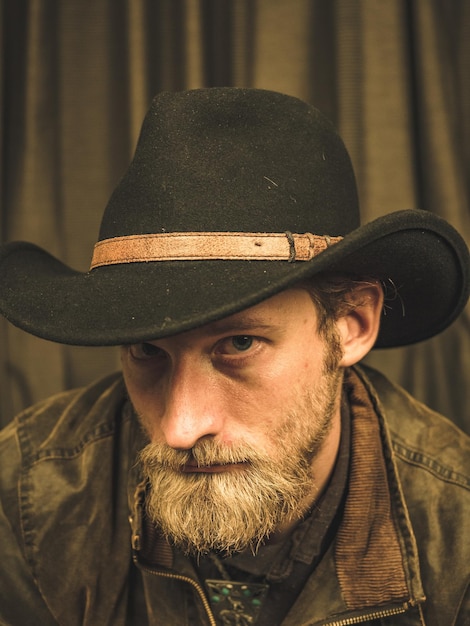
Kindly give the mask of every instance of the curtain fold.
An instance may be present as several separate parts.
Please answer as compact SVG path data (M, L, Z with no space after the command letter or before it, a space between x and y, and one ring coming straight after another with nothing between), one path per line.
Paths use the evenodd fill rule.
M130 160L144 115L155 92L220 85L251 86L278 90L308 100L324 111L337 125L349 149L357 176L364 222L402 208L423 208L447 218L470 242L470 4L464 0L172 0L5 0L0 2L1 189L0 234L3 241L21 239L35 242L78 270L87 271L105 203ZM27 335L0 320L0 422L5 424L22 408L53 393L85 383L120 366L116 349L62 347ZM375 352L367 359L434 408L446 414L470 432L470 419L464 413L470 397L470 315L468 309L453 327L435 339L410 348Z

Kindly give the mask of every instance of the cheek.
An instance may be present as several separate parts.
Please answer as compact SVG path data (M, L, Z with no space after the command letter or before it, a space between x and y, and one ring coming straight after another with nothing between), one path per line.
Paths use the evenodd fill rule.
M272 353L271 357L257 373L253 378L249 390L245 388L245 401L252 404L257 413L264 415L264 419L269 419L271 415L278 415L285 412L296 400L299 390L314 389L321 379L324 373L325 351L325 344L310 325L308 328L301 327L290 349Z
M161 398L161 392L159 389L158 377L148 371L147 368L141 368L138 366L133 366L128 363L127 359L122 358L122 369L127 392L134 408L142 422L154 422L156 417L160 414L159 398ZM143 424L147 429L147 424Z
M127 392L137 417L141 426L151 441L160 439L160 432L161 416L163 411L163 407L159 402L159 395L154 393L149 389L144 388L139 384L133 384L133 381L125 378Z
M163 364L158 361L135 361L130 355L124 347L121 353L121 362L124 379L129 392L137 394L149 394L158 387L161 381L163 372Z
M314 386L322 375L324 370L324 358L325 348L324 343L309 341L307 336L304 341L299 341L297 349L284 357L272 370L269 382L278 389L284 389L287 396L292 389L297 387Z

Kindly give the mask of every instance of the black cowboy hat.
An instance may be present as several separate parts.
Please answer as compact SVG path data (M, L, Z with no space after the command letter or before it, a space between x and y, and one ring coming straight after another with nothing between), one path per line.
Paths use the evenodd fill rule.
M327 271L375 276L394 288L395 300L387 303L376 347L405 345L433 336L448 326L464 308L469 292L469 251L459 234L447 223L429 212L411 210L392 213L360 227L354 174L345 147L330 123L313 107L293 97L257 89L213 88L157 95L145 119L133 162L107 205L90 271L77 273L32 243L8 243L0 249L0 312L14 324L35 335L57 342L84 345L113 345L139 342L182 332L249 307L306 278Z

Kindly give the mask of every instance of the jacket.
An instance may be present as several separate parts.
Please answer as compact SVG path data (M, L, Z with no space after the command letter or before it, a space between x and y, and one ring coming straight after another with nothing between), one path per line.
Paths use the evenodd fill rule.
M0 624L15 626L119 626L157 624L168 626L215 626L205 594L190 563L183 556L166 551L150 555L142 525L142 489L136 465L136 453L143 444L143 436L127 400L122 377L118 373L83 389L65 392L22 412L0 435ZM349 371L346 382L352 417L352 448L348 492L343 516L334 541L311 576L283 622L283 626L345 626L351 624L410 626L468 626L470 622L470 441L467 436L374 370L357 366ZM188 613L188 596L198 609L197 617Z

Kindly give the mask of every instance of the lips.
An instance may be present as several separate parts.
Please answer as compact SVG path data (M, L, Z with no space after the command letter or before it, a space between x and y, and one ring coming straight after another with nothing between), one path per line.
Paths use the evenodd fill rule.
M184 473L199 473L212 474L235 471L238 471L243 468L246 464L245 462L222 464L199 465L195 462L191 461L182 466L181 471Z

